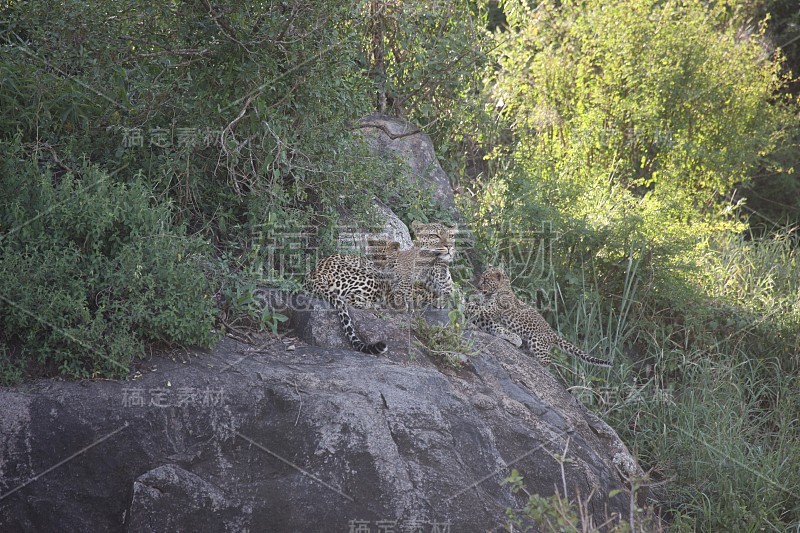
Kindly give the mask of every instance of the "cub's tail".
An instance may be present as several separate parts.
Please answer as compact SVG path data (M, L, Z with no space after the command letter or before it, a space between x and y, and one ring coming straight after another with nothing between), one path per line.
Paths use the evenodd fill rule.
M559 336L556 336L556 346L565 352L581 359L591 364L604 367L611 367L611 362L606 360L594 357L589 355L579 348Z

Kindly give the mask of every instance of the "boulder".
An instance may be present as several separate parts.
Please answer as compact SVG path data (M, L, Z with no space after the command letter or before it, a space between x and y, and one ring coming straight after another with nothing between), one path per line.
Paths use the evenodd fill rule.
M229 498L221 489L198 476L174 464L167 464L158 467L138 477L133 485L133 493L130 511L127 517L128 529L132 531L228 531L233 532L242 531L249 523L249 514L253 511L248 507L243 507L234 499Z
M398 158L408 165L410 176L419 186L431 189L436 203L453 212L454 217L456 217L454 197L450 180L439 164L431 138L416 126L402 119L376 113L362 118L358 123L358 127L367 143L379 153Z
M325 301L302 292L289 292L276 289L262 288L258 291L262 306L274 312L281 313L289 319L281 327L282 331L290 331L305 344L332 348L351 349L351 344L344 333L337 311ZM428 307L411 314L384 308L376 310L361 309L349 306L348 311L362 340L369 343L380 341L387 342L389 350L385 357L400 362L415 358L423 354L414 337L414 323L418 313L428 323L442 326L449 322L448 310ZM434 366L423 358L417 364Z
M399 350L391 358L370 356L341 348L313 346L266 336L249 346L225 337L213 351L150 358L126 381L85 381L41 380L0 391L0 531L349 531L378 531L379 524L393 525L397 532L420 525L420 531L492 531L507 524L506 509L522 507L524 499L502 482L514 468L524 477L526 490L546 496L566 487L568 498L590 498L587 506L597 525L610 515L628 516L630 498L625 478L641 474L635 460L614 432L566 391L546 369L508 343L479 332L470 332L469 364L462 370L440 369L421 352L412 356ZM391 328L380 318L364 328ZM413 329L407 329L406 343L413 344ZM379 329L376 337L392 337ZM570 459L561 465L559 454Z
M338 246L341 251L351 251L365 254L368 250L368 239L373 238L381 238L400 243L400 249L404 250L410 248L413 244L408 227L391 209L374 197L373 211L382 226L373 231L362 228L358 228L350 215L346 213L341 213L341 220L344 226L338 236Z
M454 194L448 177L441 167L435 154L433 143L429 136L407 121L381 114L372 114L360 120L357 129L370 148L379 154L401 160L408 167L408 177L414 186L430 190L436 203L449 210L454 221L462 219L455 208ZM402 250L412 247L412 239L407 225L386 205L374 197L373 213L380 227L367 229L360 226L349 211L341 209L339 213L342 225L338 237L338 247L342 252L366 254L368 250L367 241L371 238L380 238L399 242Z

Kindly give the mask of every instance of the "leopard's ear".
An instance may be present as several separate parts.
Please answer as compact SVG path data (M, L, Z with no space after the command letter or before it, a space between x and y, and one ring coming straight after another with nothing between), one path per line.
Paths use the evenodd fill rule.
M396 241L389 241L387 244L387 249L390 251L399 251L400 249L400 243Z
M412 221L411 225L411 229L416 233L417 229L423 224L419 222L415 220L416 221Z

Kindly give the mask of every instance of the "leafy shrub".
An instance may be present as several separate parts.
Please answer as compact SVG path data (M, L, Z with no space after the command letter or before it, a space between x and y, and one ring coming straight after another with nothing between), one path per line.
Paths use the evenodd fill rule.
M742 229L729 196L775 147L776 138L790 121L782 99L773 96L783 82L780 59L766 57L762 31L743 33L725 2L711 6L698 0L673 4L652 0L608 1L540 2L534 10L524 2L506 2L506 15L514 30L496 35L498 68L492 73L486 96L501 112L511 144L494 155L506 169L484 193L478 208L479 233L499 223L516 231L537 231L542 223L550 223L559 237L555 268L562 274L579 271L591 261L609 294L621 292L621 267L632 254L644 273L652 274L646 289L666 293L695 274L706 239L725 231Z
M2 211L0 251L0 284L2 339L5 348L25 360L32 360L44 372L76 377L125 376L132 358L143 353L145 345L187 345L212 346L215 341L212 290L203 273L193 262L193 255L203 250L203 242L185 236L180 226L174 225L170 207L157 204L149 189L142 182L118 183L96 167L84 165L77 172L54 176L50 170L40 171L35 161L26 160L22 146L18 143L5 149L2 182Z
M416 343L438 364L452 369L459 370L463 368L469 354L473 353L474 349L469 342L463 339L463 316L460 318L451 311L449 324L445 326L432 324L428 324L423 316L418 316L414 322L414 331L418 339Z
M0 139L10 140L19 133L25 143L47 142L43 158L68 162L64 147L77 157L85 156L125 181L141 180L160 198L172 200L178 219L220 249L237 250L255 265L267 259L251 252L261 246L267 219L282 227L313 227L325 232L336 225L341 210L351 210L363 218L375 195L388 202L403 177L375 156L354 136L354 121L370 112L371 83L362 73L360 7L349 0L247 4L227 1L208 6L201 2L163 5L127 0L118 4L69 2L53 5L13 4L4 11L10 23L0 28L0 40L6 52L0 61L0 72L8 82L0 94Z

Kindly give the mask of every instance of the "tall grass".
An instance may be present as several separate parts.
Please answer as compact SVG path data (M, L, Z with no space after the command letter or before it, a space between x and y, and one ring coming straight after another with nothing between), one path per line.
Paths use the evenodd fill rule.
M647 290L647 280L634 259L629 260L618 286L623 288L618 295L600 297L595 276L587 276L580 291L571 291L573 301L568 306L560 299L553 320L559 330L597 355L612 356L615 361L612 371L595 370L572 360L563 374L574 394L594 409L617 430L655 482L663 482L652 488L652 501L676 531L783 531L800 529L800 355L800 275L797 249L792 246L791 233L785 233L753 242L738 236L710 242L701 267L687 279L687 286L666 295ZM558 295L561 287L554 281Z

